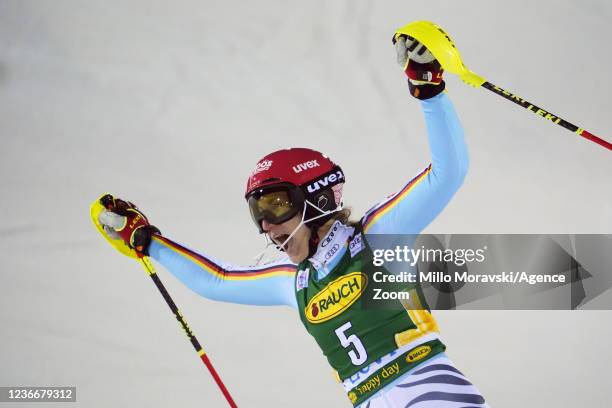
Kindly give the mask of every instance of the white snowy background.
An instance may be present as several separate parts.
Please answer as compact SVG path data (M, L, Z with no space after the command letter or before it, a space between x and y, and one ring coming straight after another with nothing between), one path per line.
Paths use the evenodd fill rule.
M152 283L137 264L113 251L96 233L87 213L91 201L106 191L137 203L165 235L207 254L235 263L247 263L263 247L242 197L247 176L260 156L281 147L306 146L324 151L343 166L347 177L345 197L357 215L400 187L430 161L420 104L410 97L390 40L395 29L415 19L431 19L452 34L468 66L492 81L610 141L610 33L612 3L604 0L562 1L263 1L131 1L0 0L0 385L77 385L79 402L53 407L225 407L222 397ZM469 178L444 212L426 230L438 233L610 233L612 229L611 153L482 89L473 89L447 74L447 88L464 125L471 157ZM483 393L492 407L606 407L610 405L610 311L436 312L450 356ZM208 301L189 291L162 269L160 275L241 407L349 407L347 399L313 340L305 332L296 313L288 308L249 307Z

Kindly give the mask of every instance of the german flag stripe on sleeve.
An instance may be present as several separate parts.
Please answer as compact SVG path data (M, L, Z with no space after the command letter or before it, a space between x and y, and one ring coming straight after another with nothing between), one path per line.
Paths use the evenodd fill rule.
M211 260L184 247L162 236L156 235L152 238L164 247L168 248L200 266L209 273L219 279L224 280L253 280L281 276L293 276L297 270L294 264L277 264L270 266L263 266L259 268L244 269L232 271L226 270Z
M399 202L407 196L421 181L425 179L430 172L432 167L431 164L414 178L397 193L375 207L366 214L363 224L364 232L367 233L368 229L372 225L381 217L389 211Z

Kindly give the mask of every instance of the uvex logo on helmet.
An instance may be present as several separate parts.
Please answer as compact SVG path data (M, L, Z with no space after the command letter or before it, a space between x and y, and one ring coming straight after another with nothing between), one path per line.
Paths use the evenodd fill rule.
M310 160L292 167L294 173L299 173L305 170L310 169L317 167L319 167L319 163L315 160Z
M271 187L275 185L287 183L301 188L306 194L306 186L336 171L340 169L330 158L315 150L304 148L290 148L276 151L269 154L260 159L248 179L245 194L245 198L250 194L265 187Z
M333 173L325 176L313 182L307 186L308 193L313 193L323 188L330 187L335 184L339 182L344 181L344 176L341 170L338 169Z

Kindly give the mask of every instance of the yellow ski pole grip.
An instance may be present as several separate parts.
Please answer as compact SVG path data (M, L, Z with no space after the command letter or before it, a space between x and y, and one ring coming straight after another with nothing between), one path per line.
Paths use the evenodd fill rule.
M517 95L489 82L483 77L473 72L466 67L453 40L441 27L429 21L414 21L396 30L394 38L403 35L409 36L416 39L428 49L438 61L444 70L459 76L462 81L474 87L482 87L534 113L539 116L605 148L612 151L612 144L584 129L571 123L551 112L539 107Z
M415 21L402 27L395 32L395 36L406 35L414 38L426 47L434 56L438 61L444 70L459 76L461 80L470 85L475 87L479 87L486 82L486 79L468 69L463 62L456 46L454 42L446 32L440 26L428 21Z
M190 341L196 351L231 408L237 408L236 403L207 355L187 323L185 319L163 284L156 272L154 266L149 257L139 254L120 239L114 239L105 233L104 228L100 222L99 217L102 212L106 210L101 202L101 198L108 194L103 194L90 205L90 218L96 229L112 247L124 255L138 260L141 265L156 286Z

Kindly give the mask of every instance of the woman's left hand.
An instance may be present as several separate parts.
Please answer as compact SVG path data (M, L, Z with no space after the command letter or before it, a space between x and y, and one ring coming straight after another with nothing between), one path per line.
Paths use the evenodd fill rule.
M437 95L445 89L445 84L442 78L444 70L431 52L425 46L415 39L409 36L404 35L400 35L393 39L396 49L397 61L404 70L408 78L410 91L413 96L419 99L428 99Z

